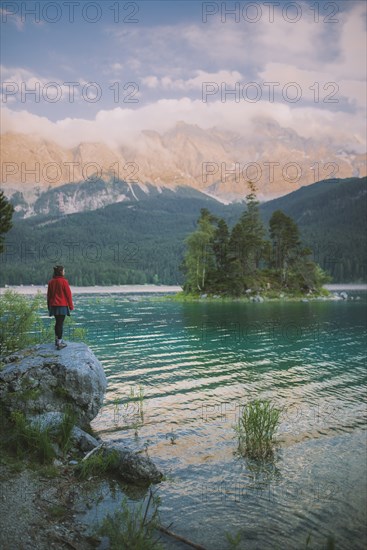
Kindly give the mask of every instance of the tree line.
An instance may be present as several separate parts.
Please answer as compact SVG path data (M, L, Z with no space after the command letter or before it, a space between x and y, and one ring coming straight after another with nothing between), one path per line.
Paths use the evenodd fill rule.
M5 250L0 256L0 286L26 284L46 284L51 275L53 264L58 263L66 266L70 284L77 286L158 283L183 285L188 273L179 268L187 249L187 236L198 228L197 219L201 207L205 207L222 222L211 222L214 230L221 228L215 239L221 239L221 231L229 237L246 206L244 202L224 205L208 198L163 195L133 204L120 203L96 210L62 217L48 216L13 220L13 227L4 239L11 223L12 205L8 203L3 195L0 206L0 246ZM353 178L332 183L324 182L303 188L292 194L260 205L259 209L263 225L263 240L267 243L264 250L253 251L253 256L261 255L255 284L265 268L273 269L286 261L283 277L290 278L289 263L296 263L306 276L311 270L302 262L301 250L308 246L314 255L302 258L309 263L311 259L329 273L335 282L366 282L365 211L366 179ZM209 283L208 274L212 260L219 271L226 265L225 274L236 282L234 258L244 265L254 245L248 241L246 245L234 244L236 234L238 243L243 229L238 228L232 238L230 252L225 237L222 245L202 244L202 260L198 259L199 265L207 259L203 275L205 283ZM270 237L270 219L277 208L297 222L304 247L294 247L290 257L286 257L281 245ZM279 278L272 272L265 283L280 289ZM251 270L249 265L246 269L246 279L250 278ZM198 292L202 285L194 284ZM205 226L204 219L200 225Z

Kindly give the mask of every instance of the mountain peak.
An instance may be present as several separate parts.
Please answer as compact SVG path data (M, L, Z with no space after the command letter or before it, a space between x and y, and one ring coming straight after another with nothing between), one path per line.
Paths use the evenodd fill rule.
M324 139L317 141L306 139L290 128L284 127L270 117L261 116L246 122L246 133L220 128L217 124L208 130L181 120L164 133L152 129L142 130L139 138L114 150L104 143L85 142L68 149L38 135L6 133L2 136L1 155L3 162L12 163L19 169L7 173L3 171L3 187L31 190L36 184L42 189L99 178L107 182L112 177L128 182L133 181L174 188L179 185L186 185L215 196L220 200L230 201L241 200L247 193L247 182L249 178L256 183L259 197L265 200L281 196L322 179L336 177L345 178L354 176L359 177L366 175L366 155L356 154L353 148L336 147L330 140ZM29 174L36 166L40 167L38 179ZM28 172L25 178L21 171L22 162ZM54 172L47 167L54 165Z

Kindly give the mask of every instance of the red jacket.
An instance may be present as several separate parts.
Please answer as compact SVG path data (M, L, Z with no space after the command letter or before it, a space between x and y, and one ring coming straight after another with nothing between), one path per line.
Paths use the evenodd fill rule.
M53 306L69 306L70 310L74 309L71 292L68 281L62 276L56 276L51 279L48 283L47 300L48 307Z

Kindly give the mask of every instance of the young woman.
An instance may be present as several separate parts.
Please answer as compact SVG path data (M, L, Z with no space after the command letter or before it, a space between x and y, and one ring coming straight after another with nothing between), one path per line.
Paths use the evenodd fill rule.
M65 348L67 344L62 339L63 329L63 325L66 315L70 316L70 310L74 310L71 291L68 282L65 278L65 270L63 266L56 266L52 269L54 270L53 278L48 282L47 301L49 316L55 316L55 345L58 350Z

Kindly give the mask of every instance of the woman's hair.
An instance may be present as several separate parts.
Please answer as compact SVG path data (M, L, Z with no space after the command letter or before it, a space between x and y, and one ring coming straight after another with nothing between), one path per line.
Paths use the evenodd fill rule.
M64 268L64 266L58 265L53 267L54 275L53 273L54 278L56 276L62 276Z

